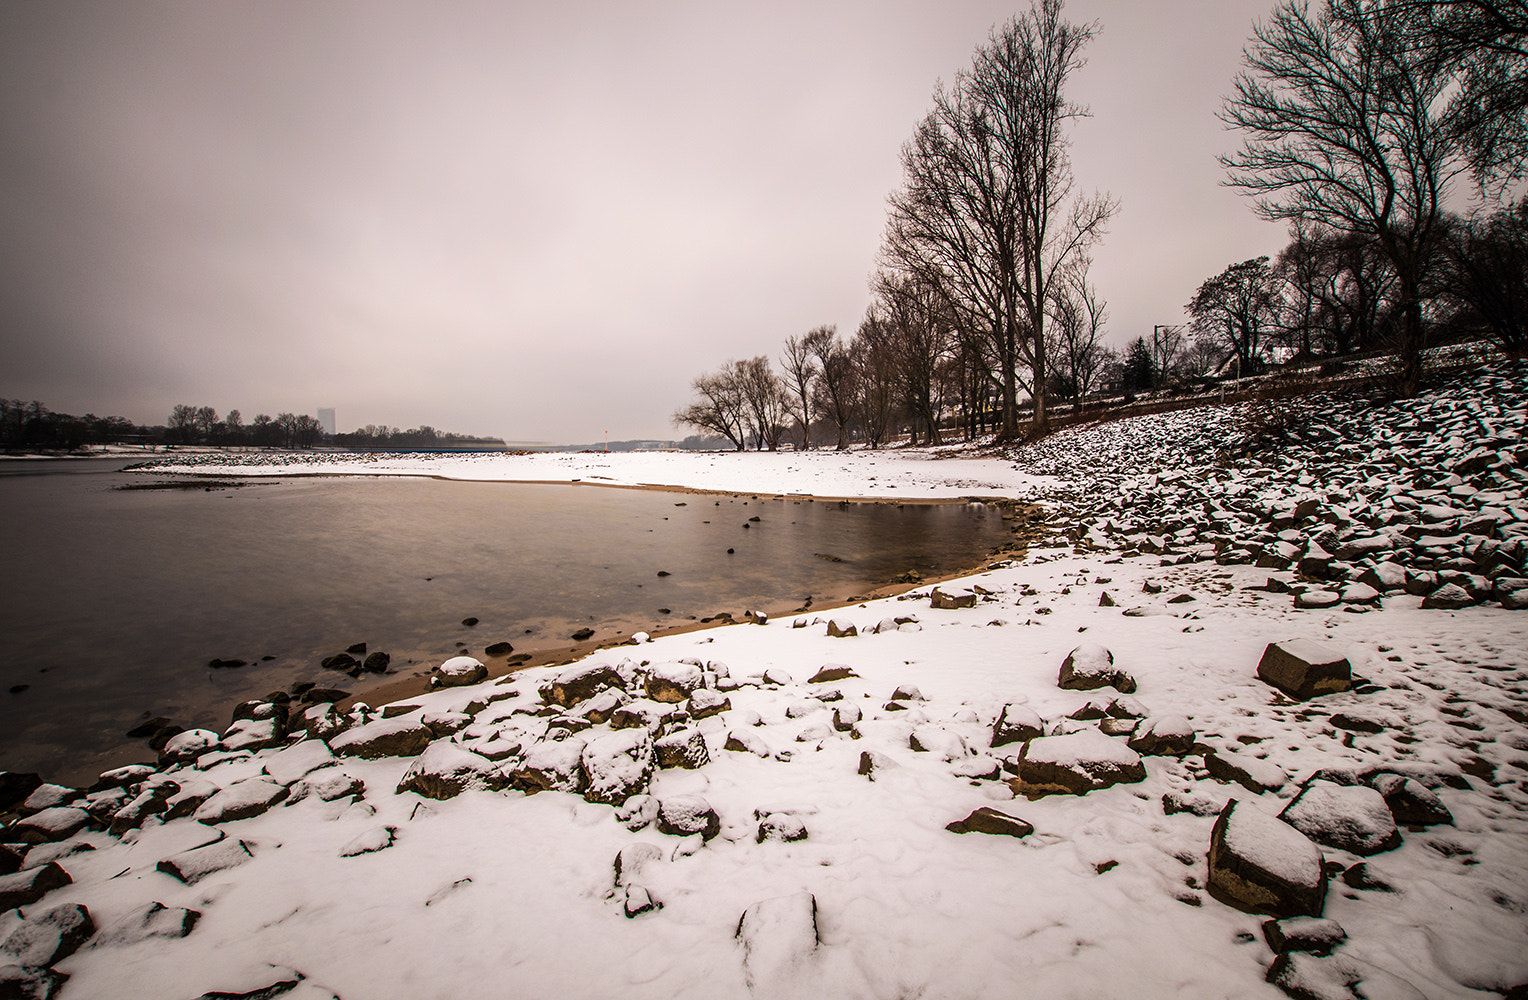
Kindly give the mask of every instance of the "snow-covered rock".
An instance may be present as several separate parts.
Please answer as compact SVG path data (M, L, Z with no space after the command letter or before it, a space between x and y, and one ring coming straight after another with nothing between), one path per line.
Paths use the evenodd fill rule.
M1347 690L1351 685L1351 667L1345 655L1307 639L1291 639L1268 644L1258 665L1257 676L1292 698L1304 700L1320 695Z
M1106 736L1090 728L1072 734L1034 738L1024 745L1015 765L1017 776L1027 794L1063 793L1082 794L1118 783L1145 780L1146 772L1139 755L1122 740Z
M1395 820L1382 795L1373 788L1361 785L1345 786L1325 781L1315 781L1306 785L1280 814L1281 818L1315 842L1365 856L1389 850L1399 845L1400 839Z
M1244 911L1286 917L1302 915L1320 916L1325 902L1326 882L1321 851L1318 846L1298 830L1251 804L1232 799L1222 810L1212 831L1208 854L1209 892L1221 901Z
M414 792L427 798L445 800L471 789L495 791L507 787L509 779L496 763L457 744L441 741L430 744L410 766L397 785L397 793Z
M436 667L432 673L430 681L432 686L443 687L465 686L479 683L487 678L487 666L473 657L463 655L449 658Z
M597 736L587 742L582 751L580 764L584 777L584 797L590 801L619 805L632 796L645 793L654 768L654 748L645 729L624 729Z
M1092 690L1109 686L1124 694L1136 691L1136 681L1127 672L1115 667L1114 653L1098 643L1086 643L1073 649L1064 660L1059 671L1058 686L1065 689L1078 690Z

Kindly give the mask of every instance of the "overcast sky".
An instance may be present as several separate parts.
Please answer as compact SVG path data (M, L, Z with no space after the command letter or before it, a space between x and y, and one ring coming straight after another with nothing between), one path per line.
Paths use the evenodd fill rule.
M0 0L0 396L40 400L55 410L162 422L177 401L274 414L335 406L341 431L377 422L559 442L683 437L668 418L690 398L688 381L732 358L778 353L785 337L827 323L851 334L861 318L900 153L939 79L951 79L1015 3L984 0L573 2L95 2ZM1113 344L1177 320L1197 285L1230 263L1279 249L1284 237L1224 186L1215 156L1237 146L1213 115L1230 89L1252 24L1273 0L1069 0L1069 18L1102 25L1071 92L1094 113L1072 133L1079 185L1113 192L1123 205L1092 272L1110 307Z

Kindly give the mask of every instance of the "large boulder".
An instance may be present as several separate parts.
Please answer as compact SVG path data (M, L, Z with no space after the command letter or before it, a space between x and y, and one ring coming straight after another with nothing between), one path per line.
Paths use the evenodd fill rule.
M0 963L12 962L25 967L49 967L73 954L95 931L95 925L86 907L79 904L67 904L55 907L41 914L30 914L0 944Z
M648 698L662 703L679 703L688 699L703 684L703 672L701 668L690 663L669 662L651 664L644 680L644 689Z
M487 667L474 657L464 655L449 658L434 669L430 680L431 686L444 687L466 686L479 683L487 678Z
M411 791L427 798L442 800L454 797L469 789L496 791L508 786L509 778L494 762L457 744L442 741L430 744L411 765L396 787L398 793Z
M820 943L817 921L817 905L813 895L805 891L790 895L763 900L748 907L740 918L735 935L742 944L745 981L753 994L768 996L812 995L818 991L805 988L810 961Z
M1297 638L1268 644L1257 668L1257 676L1292 698L1302 700L1330 693L1348 690L1352 685L1351 666L1346 657L1334 650L1310 640Z
M418 719L409 718L375 720L342 732L329 741L330 750L336 755L375 759L392 756L414 756L422 752L433 738L433 732Z
M569 667L539 690L544 700L565 707L570 707L593 696L606 688L621 688L623 684L620 674L610 665L585 663Z
M1212 830L1208 856L1208 892L1218 900L1243 911L1283 917L1321 915L1326 893L1326 879L1320 847L1298 830L1253 805L1231 799L1222 810Z
M584 796L589 801L621 806L631 796L645 793L654 768L653 748L646 729L625 729L598 736L588 741L583 749L580 762L584 778Z
M1280 818L1317 843L1365 856L1392 849L1399 845L1400 839L1395 820L1380 791L1364 785L1345 786L1328 781L1313 781L1305 786L1280 814Z
M1123 742L1090 728L1075 733L1031 739L1024 747L1016 763L1017 778L1021 791L1029 795L1056 793L1082 794L1118 783L1145 780L1146 772L1139 755Z
M1058 686L1064 689L1079 690L1093 690L1108 686L1113 687L1121 693L1129 694L1136 690L1136 682L1128 673L1115 667L1113 653L1102 645L1095 643L1084 643L1070 652L1061 665L1058 678Z

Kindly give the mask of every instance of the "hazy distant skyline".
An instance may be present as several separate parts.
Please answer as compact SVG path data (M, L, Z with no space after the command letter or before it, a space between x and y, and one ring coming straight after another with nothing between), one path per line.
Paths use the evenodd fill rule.
M899 149L928 108L935 83L961 71L992 28L1020 8L1012 2L658 3L141 2L49 2L0 4L0 396L41 400L55 410L163 422L175 402L259 412L336 410L342 432L372 422L557 442L684 437L668 417L690 399L689 380L733 358L779 354L784 338L829 322L850 335L864 314L889 194L900 181ZM1101 24L1069 94L1094 112L1072 132L1079 187L1111 191L1122 203L1091 274L1109 305L1114 345L1176 321L1199 283L1233 262L1278 250L1285 237L1224 186L1215 157L1238 144L1216 119L1253 26L1274 0L1069 0L1067 17Z

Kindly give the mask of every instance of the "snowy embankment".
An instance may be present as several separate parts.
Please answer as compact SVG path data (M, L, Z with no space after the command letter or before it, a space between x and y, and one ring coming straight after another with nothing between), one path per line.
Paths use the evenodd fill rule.
M1528 456L1522 441L1525 371L1519 366L1396 408L1343 403L1275 452L1219 468L1202 438L1229 443L1240 417L1211 410L1068 432L1018 456L1020 470L966 478L1026 490L1030 473L1055 477L1056 545L968 580L810 618L678 634L487 682L462 658L441 665L439 691L373 712L278 700L241 706L229 731L183 733L156 764L107 774L96 790L28 789L0 893L0 940L33 995L373 997L475 995L599 997L904 996L1486 998L1528 982L1528 615L1521 612ZM748 490L834 493L761 477Z
M454 480L585 484L609 486L672 488L735 493L866 499L958 500L966 497L1035 496L1056 485L1053 478L1022 473L1006 460L966 457L954 449L902 451L710 452L379 454L319 453L205 454L156 460L137 471L218 476L333 475L430 476Z

